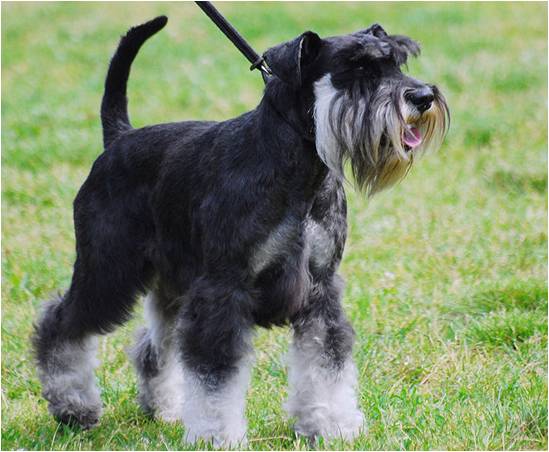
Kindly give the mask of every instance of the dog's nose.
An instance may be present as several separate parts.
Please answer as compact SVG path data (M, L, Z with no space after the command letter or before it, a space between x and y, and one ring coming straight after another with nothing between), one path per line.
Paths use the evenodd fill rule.
M429 109L434 99L434 94L432 89L428 86L423 86L423 87L415 89L409 92L406 97L419 111L421 113L422 113Z

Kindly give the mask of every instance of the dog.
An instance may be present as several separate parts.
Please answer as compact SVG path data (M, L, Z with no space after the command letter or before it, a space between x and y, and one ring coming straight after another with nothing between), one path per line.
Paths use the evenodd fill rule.
M272 72L257 109L223 122L187 121L133 129L128 118L126 88L130 67L143 43L167 24L167 17L161 16L127 31L109 65L101 108L104 148L74 200L76 259L69 291L46 304L36 325L33 340L40 381L52 415L60 421L90 428L97 424L103 409L94 373L98 337L127 321L139 296L145 295L145 316L149 325L139 333L132 355L137 370L140 406L148 413L168 421L181 421L185 427L185 442L211 441L220 448L246 443L245 399L252 363L252 334L256 327L290 324L294 335L289 356L289 394L286 409L297 433L309 438L354 438L366 428L357 395L357 370L352 358L354 332L341 307L343 282L337 273L346 240L345 164L349 165L358 189L369 197L403 178L419 155L441 145L449 124L449 107L438 88L407 76L400 70L410 56L419 55L419 45L406 36L388 35L379 24L345 36L322 38L310 31L266 51L263 56Z

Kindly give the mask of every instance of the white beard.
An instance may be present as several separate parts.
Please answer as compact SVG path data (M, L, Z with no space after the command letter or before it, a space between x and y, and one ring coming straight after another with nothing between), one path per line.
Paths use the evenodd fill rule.
M430 110L420 117L419 113L409 106L400 92L397 105L392 94L395 87L391 85L383 85L378 88L367 106L365 99L351 99L349 93L343 93L334 87L331 80L331 75L327 74L314 84L315 103L314 108L314 116L316 132L316 147L319 157L338 178L344 179L344 161L349 160L358 187L365 190L371 195L394 184L406 175L415 157L429 148L438 148L446 131L445 111L443 107L435 102ZM403 130L407 127L407 123L414 123L421 131L423 142L411 151L406 151L402 140Z

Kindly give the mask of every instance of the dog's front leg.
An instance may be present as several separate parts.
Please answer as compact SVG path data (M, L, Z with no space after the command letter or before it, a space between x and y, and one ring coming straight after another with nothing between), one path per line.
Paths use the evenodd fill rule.
M228 447L246 444L245 398L249 382L252 357L250 340L252 327L251 314L252 299L248 291L231 278L221 279L203 277L194 282L186 297L180 313L178 328L183 361L184 397L182 418L186 429L185 440L190 443L195 443L200 440L212 441L216 447Z
M285 407L289 415L296 418L295 429L297 433L308 437L313 440L320 435L326 439L341 438L348 440L354 439L364 428L364 418L359 408L356 392L357 382L357 371L351 355L354 333L340 306L340 284L338 275L333 275L322 281L315 282L305 310L293 320L294 338L289 357L289 397Z

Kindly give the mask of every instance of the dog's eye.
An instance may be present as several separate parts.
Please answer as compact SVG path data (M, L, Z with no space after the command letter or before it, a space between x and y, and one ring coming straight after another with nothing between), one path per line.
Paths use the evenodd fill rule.
M350 72L357 74L359 74L365 71L365 62L363 61L356 61L358 62L354 62L354 64L350 65Z
M358 77L364 76L371 72L372 70L372 64L369 65L362 63L353 68L353 74Z

